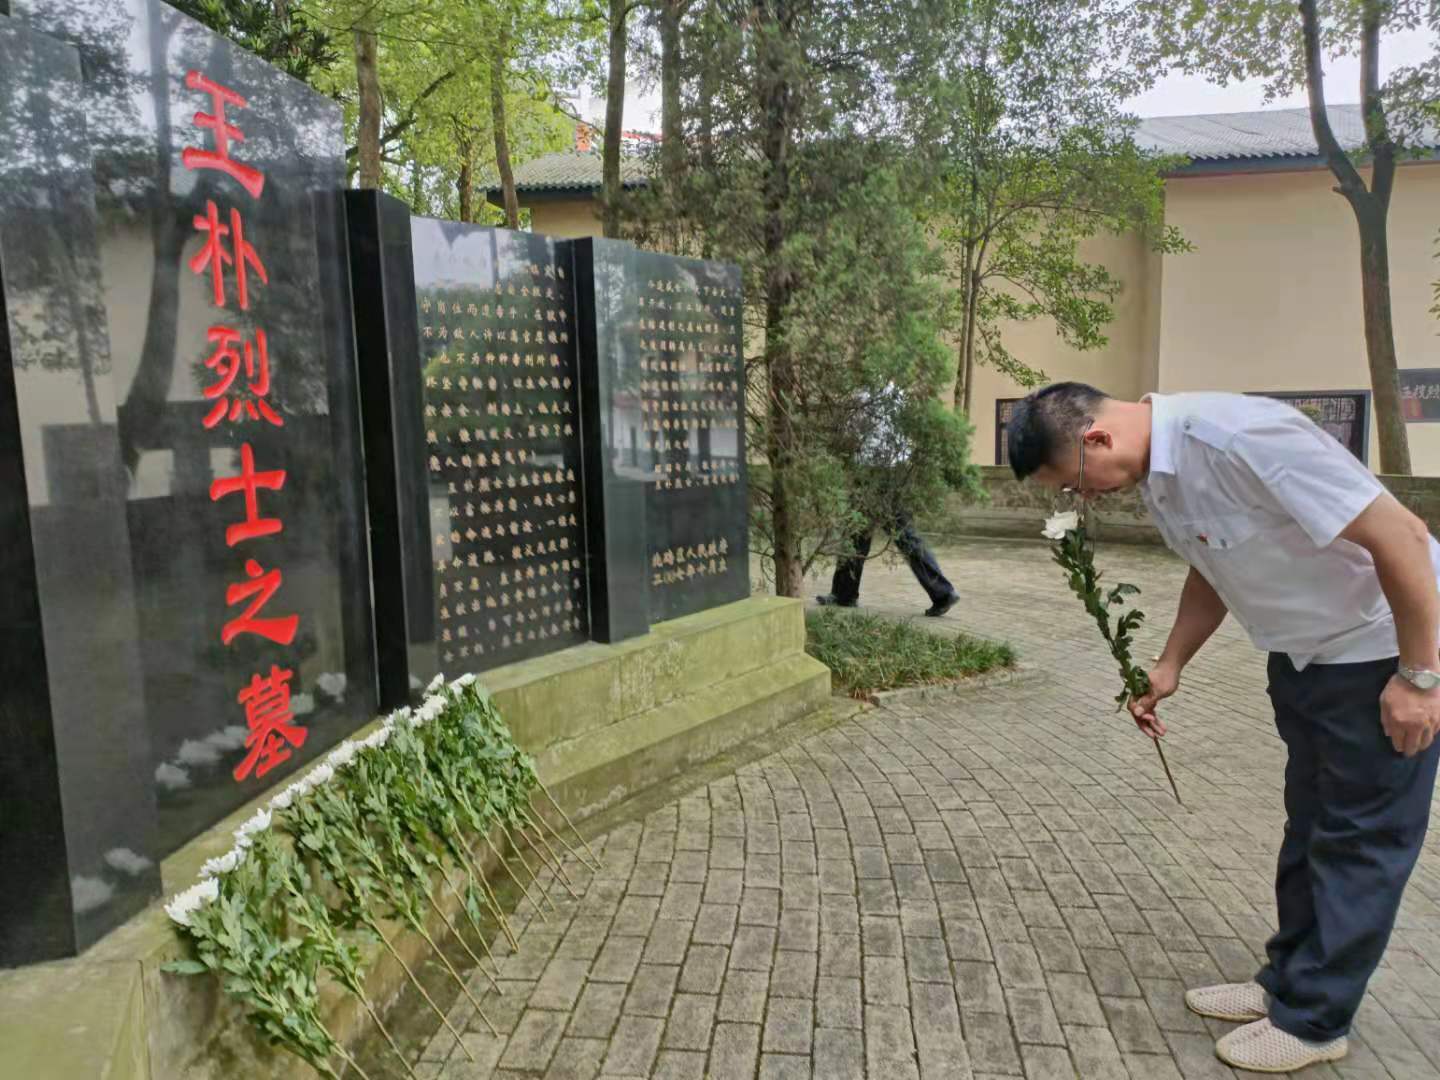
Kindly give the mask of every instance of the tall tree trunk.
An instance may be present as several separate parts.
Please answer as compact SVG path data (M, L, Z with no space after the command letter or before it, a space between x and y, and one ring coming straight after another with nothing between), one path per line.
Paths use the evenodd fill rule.
M714 150L714 99L716 80L716 69L714 59L707 57L703 60L699 76L699 88L697 110L699 125L699 141L698 154L701 173L707 182L712 182L715 175L716 161ZM708 259L712 254L710 229L701 229L701 257Z
M380 138L382 109L378 71L378 40L373 28L363 27L355 30L354 39L358 97L358 153L359 165L358 186L363 189L379 189L382 181L381 148Z
M659 27L661 49L662 131L661 156L662 175L667 192L673 199L685 161L681 107L681 20L688 0L660 0Z
M1408 476L1411 472L1408 436L1402 412L1392 314L1387 235L1388 199L1383 202L1371 195L1370 206L1354 208L1360 235L1360 263L1364 328L1376 419L1381 473Z
M509 36L503 31L497 35L491 52L490 77L490 93L497 168L501 183L507 228L518 230L520 226L520 211L508 144L505 94Z
M456 184L459 207L459 218L461 222L473 222L473 168L474 150L473 141L468 133L457 133L457 146L460 156L460 166Z
M418 161L411 161L411 210L417 214L422 213L423 183L423 175Z
M1328 118L1323 79L1323 58L1316 0L1299 0L1306 57L1306 83L1311 123L1318 147L1338 182L1337 191L1347 199L1355 216L1359 233L1363 322L1374 403L1382 474L1409 475L1411 471L1408 437L1401 410L1392 314L1388 252L1388 214L1396 167L1396 147L1390 135L1379 90L1378 49L1385 5L1378 0L1364 0L1361 23L1361 103L1366 133L1366 147L1372 159L1372 178L1369 188L1336 138Z
M764 252L767 271L765 365L768 382L767 454L771 470L771 506L777 595L799 597L803 583L801 540L792 494L790 470L798 452L795 413L800 381L786 327L794 281L783 254L786 238L785 209L790 193L791 108L792 92L786 72L783 51L791 26L789 0L777 0L761 8L772 15L774 33L758 36L759 62L763 108L762 150L768 167L764 192Z
M955 411L969 417L972 406L977 312L980 276L977 261L976 243L967 240L963 248L963 264L964 308L962 316L962 331L954 401Z
M623 136L623 110L626 80L628 0L609 0L609 62L606 95L606 107L602 154L602 232L605 237L617 237L620 230L620 200L622 192L621 155Z

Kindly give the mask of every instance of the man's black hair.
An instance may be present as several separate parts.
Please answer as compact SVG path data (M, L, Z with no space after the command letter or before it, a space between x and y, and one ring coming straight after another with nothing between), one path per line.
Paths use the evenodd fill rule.
M1108 395L1090 385L1073 381L1053 384L1034 392L1016 404L1006 428L1008 457L1017 480L1025 480L1043 466L1054 463L1076 439Z

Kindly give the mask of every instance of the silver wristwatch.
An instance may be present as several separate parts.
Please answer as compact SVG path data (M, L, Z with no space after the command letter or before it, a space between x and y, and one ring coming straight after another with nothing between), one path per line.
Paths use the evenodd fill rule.
M1421 691L1430 691L1440 687L1440 672L1421 669L1411 668L1401 663L1398 668L1398 673L1401 677Z

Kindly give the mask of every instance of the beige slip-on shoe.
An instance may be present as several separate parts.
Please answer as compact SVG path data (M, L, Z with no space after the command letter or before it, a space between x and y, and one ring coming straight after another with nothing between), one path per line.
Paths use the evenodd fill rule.
M1261 1073L1290 1073L1314 1064L1341 1060L1348 1052L1348 1039L1344 1037L1324 1042L1314 1042L1301 1039L1276 1027L1266 1018L1237 1029L1220 1038L1216 1044L1216 1057L1234 1068Z
M1253 982L1224 984L1189 990L1185 995L1186 1006L1193 1012L1201 1016L1232 1022L1248 1022L1264 1018L1268 1015L1269 996L1261 986Z

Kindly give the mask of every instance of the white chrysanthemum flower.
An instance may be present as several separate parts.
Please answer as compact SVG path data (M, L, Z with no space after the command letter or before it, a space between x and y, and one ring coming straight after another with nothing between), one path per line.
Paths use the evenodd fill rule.
M109 850L104 857L106 863L114 869L130 876L137 876L149 869L153 864L152 860L124 847Z
M426 687L426 694L433 694L445 684L445 678L443 673L438 673Z
M254 835L270 827L272 817L270 812L266 809L261 809L234 831L237 846L248 847L251 843Z
M250 730L246 726L236 725L231 725L205 737L204 742L222 752L228 752L240 749L244 744Z
M155 781L161 787L169 791L177 791L193 786L188 771L169 762L163 762L155 769Z
M329 782L334 776L334 769L329 764L322 764L308 774L305 780L311 790Z
M209 879L219 875L232 872L243 862L247 854L245 848L237 846L221 856L207 860L201 868L200 875L201 879Z
M343 673L324 673L317 677L315 684L317 688L329 696L337 700L343 698L347 684L347 676Z
M1055 514L1047 519L1042 535L1046 538L1052 540L1062 540L1068 531L1078 528L1079 520L1079 515L1076 510Z
M334 749L326 758L326 763L336 769L342 768L351 763L359 751L359 746L351 740L345 740Z
M391 736L392 730L389 726L382 726L362 741L362 745L369 749L378 749L385 746L388 742Z
M85 875L77 875L71 879L71 897L76 913L86 913L103 907L109 903L115 894L116 889L101 877Z
M458 677L450 683L450 689L457 694L472 685L477 681L478 676L473 673L465 673Z
M165 907L166 913L173 921L182 926L190 926L193 912L218 898L219 887L218 882L213 879L208 879L190 887L175 896Z
M298 790L299 784L292 784L270 799L267 805L271 811L289 809L297 796L304 793Z
M182 742L178 751L176 760L182 765L191 766L205 766L217 763L220 759L220 750L207 740L197 740L187 739Z

